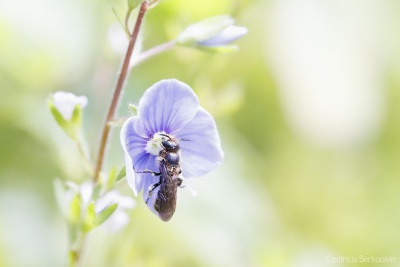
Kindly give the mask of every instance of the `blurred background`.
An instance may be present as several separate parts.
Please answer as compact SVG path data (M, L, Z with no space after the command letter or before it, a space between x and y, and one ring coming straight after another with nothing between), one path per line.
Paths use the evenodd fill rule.
M179 191L177 210L171 222L163 223L146 208L141 197L136 199L137 205L130 213L131 223L123 230L114 234L99 228L90 234L82 266L145 267L183 266L230 267L255 266L293 267L358 266L400 266L400 33L400 2L395 0L206 0L200 1L164 0L147 14L141 37L143 50L175 38L187 25L213 15L232 14L240 25L248 27L249 34L237 42L241 51L231 54L210 54L186 48L178 48L144 62L131 72L118 114L127 117L127 102L138 102L145 89L161 79L176 78L190 85L199 96L201 104L215 116L226 157L224 162L216 171L190 184L199 193L195 198L185 188ZM89 102L84 114L84 126L91 153L95 155L102 125L126 45L110 6L122 17L127 8L124 0L26 0L14 1L0 0L0 266L15 267L67 266L67 228L55 201L52 181L57 178L79 182L87 179L76 147L57 126L47 109L46 97L53 92L62 90L88 96ZM122 151L119 144L118 129L114 129L105 169L123 165ZM348 263L344 257L353 257L360 261L361 257L396 257L394 263ZM124 195L135 197L124 180L117 185Z

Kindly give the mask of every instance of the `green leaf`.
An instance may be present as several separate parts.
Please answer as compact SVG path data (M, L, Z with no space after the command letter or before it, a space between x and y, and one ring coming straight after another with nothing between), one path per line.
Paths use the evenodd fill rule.
M179 35L177 39L177 43L183 46L190 46L188 47L195 46L199 42L201 42L211 38L211 37L215 36L221 32L227 27L234 24L234 19L228 15L220 15L203 20L197 23L193 24L189 26Z
M73 127L77 130L79 130L81 128L82 122L82 109L80 104L79 104L75 106L72 116L71 121Z
M92 196L92 200L96 201L100 195L102 189L102 185L99 183L95 185L93 191Z
M94 228L96 226L95 221L96 217L95 210L95 205L93 201L89 204L89 205L87 209L85 218L83 222L82 229L84 232L88 232Z
M79 194L75 194L70 204L69 210L69 214L68 218L69 222L73 224L77 224L80 223L81 219L81 198Z
M114 167L112 167L109 173L109 175L108 179L110 180L114 180L116 177L117 173L117 169L114 165Z
M76 129L73 124L69 121L65 120L64 118L58 110L54 105L52 100L50 98L48 101L48 106L53 116L53 117L57 123L64 131L64 132L74 140L78 139L77 138L77 134ZM75 114L75 109L74 112Z
M112 167L109 173L109 174L106 185L105 186L105 191L109 191L113 186L114 185L117 173L117 169L114 165L114 167Z
M105 222L110 216L114 213L118 206L118 203L115 203L107 207L102 211L96 215L95 221L95 225L98 226Z
M77 262L79 257L77 252L74 250L70 250L69 253L69 258L70 266L75 266L76 262Z
M128 0L128 3L129 9L133 10L134 9L138 6L144 1L142 0Z
M115 180L116 182L124 178L125 176L126 178L126 166L123 166L119 172Z
M130 37L130 35L124 24L121 19L118 15L114 7L111 7L113 13L119 23L123 29L127 38L129 39Z

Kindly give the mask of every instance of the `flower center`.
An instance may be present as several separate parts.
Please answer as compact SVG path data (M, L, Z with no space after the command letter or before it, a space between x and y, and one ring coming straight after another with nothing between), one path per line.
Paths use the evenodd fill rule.
M162 132L158 132L154 134L152 138L147 142L146 147L145 149L147 153L157 156L159 155L159 152L164 148L162 147L163 135L161 134L166 134L163 130Z

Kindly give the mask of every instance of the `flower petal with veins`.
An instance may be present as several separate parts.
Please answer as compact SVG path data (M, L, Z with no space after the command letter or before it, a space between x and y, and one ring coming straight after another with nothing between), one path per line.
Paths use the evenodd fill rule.
M159 137L165 134L172 135L179 141L180 149L180 163L184 179L202 176L216 168L222 161L224 157L216 124L211 114L199 105L199 100L191 88L187 85L179 81L173 79L169 80L163 80L150 87L144 94L138 105L138 115L130 118L124 124L121 131L121 143L125 153L126 170L128 183L136 195L143 190L143 198L149 208L153 213L158 214L154 207L160 188L153 186L160 182L160 176L153 175L160 172L160 163L157 152L152 149L160 145Z

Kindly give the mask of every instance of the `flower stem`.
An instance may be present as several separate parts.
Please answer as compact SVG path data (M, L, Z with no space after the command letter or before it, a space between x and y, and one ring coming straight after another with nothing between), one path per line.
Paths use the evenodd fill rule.
M151 7L160 0L155 0L151 1L148 5L150 7Z
M176 43L175 39L171 41L167 42L154 47L147 50L143 52L137 57L134 59L130 66L130 69L136 66L149 58L164 52L171 49L175 47Z
M128 73L129 64L135 44L137 40L138 34L141 27L144 16L147 10L147 1L143 1L140 8L133 32L130 37L129 43L117 84L115 89L111 103L103 128L99 149L98 156L93 179L95 183L98 182L103 163L104 156L107 142L111 127L108 122L113 119L115 112L116 108L118 104L120 95Z
M78 235L77 240L72 244L69 252L70 262L70 267L78 267L81 265L82 255L83 250L86 238L86 234L85 234L81 232Z
M75 140L77 147L82 159L83 159L83 163L86 170L90 176L93 176L94 172L94 169L93 164L90 158L89 154L87 150L86 143L82 134L80 132L79 134L76 140Z
M132 9L129 9L126 15L125 20L125 29L128 33L130 32L129 29L129 19L131 15L132 11Z

